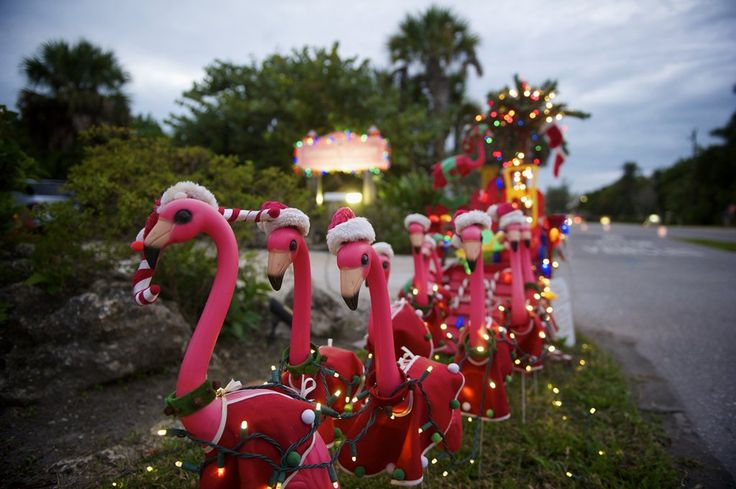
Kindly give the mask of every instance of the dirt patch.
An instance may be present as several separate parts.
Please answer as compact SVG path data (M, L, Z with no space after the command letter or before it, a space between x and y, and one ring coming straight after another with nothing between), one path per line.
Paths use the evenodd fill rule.
M98 487L101 482L118 476L121 465L133 467L138 459L150 451L153 444L156 430L163 425L171 425L172 420L163 414L163 397L174 389L178 367L173 366L163 370L98 386L81 392L68 392L58 391L29 406L5 406L0 413L0 450L4 455L4 474L0 481L0 487L29 489L33 488ZM245 383L257 382L265 378L270 364L277 362L286 344L280 341L268 346L264 341L239 342L224 339L218 343L209 378L226 382L232 377Z
M610 352L621 366L627 377L640 410L658 418L661 422L670 440L669 450L675 458L682 475L682 487L691 488L720 488L732 487L736 485L732 476L715 457L711 454L687 417L679 400L665 380L658 376L652 363L637 352L633 341L624 339L608 332L582 329L586 335L597 342L600 347Z

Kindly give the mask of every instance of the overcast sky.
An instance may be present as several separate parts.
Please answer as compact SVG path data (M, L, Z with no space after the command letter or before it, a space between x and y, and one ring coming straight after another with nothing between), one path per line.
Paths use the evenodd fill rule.
M529 1L476 0L440 3L454 8L483 39L478 55L485 71L482 78L471 76L469 95L480 103L487 91L508 84L516 71L533 84L550 77L559 79L559 99L594 115L587 121L564 120L570 156L561 173L577 192L589 190L616 179L625 160L635 160L647 171L668 165L691 152L690 131L697 129L700 144L712 142L707 132L725 123L736 107L736 1L697 1L689 0ZM305 45L326 46L339 40L342 54L370 58L377 66L387 66L386 40L406 14L426 9L430 2L386 0L356 2L319 0L305 1L136 1L70 0L64 1L0 0L0 104L15 106L16 94L25 84L18 67L22 57L33 54L42 41L59 38L74 41L82 37L114 52L133 79L128 89L135 113L150 113L160 121L177 108L174 100L195 81L203 76L202 68L216 58L242 63ZM549 168L543 171L542 188L553 182Z

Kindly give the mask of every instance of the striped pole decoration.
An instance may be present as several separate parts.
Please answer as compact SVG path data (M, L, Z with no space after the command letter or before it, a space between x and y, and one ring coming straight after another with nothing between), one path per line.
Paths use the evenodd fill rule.
M141 258L138 267L133 276L133 296L136 303L142 306L148 305L154 303L157 299L160 293L160 287L157 285L151 285L151 281L154 274L155 270L151 268L148 262L143 255L143 242L146 234L146 228L142 228L137 235L135 241L131 244L131 248L135 251L141 253ZM271 221L277 218L280 213L280 209L255 210L244 210L236 208L218 208L218 212L230 223L241 222L251 222L256 223L264 221ZM157 213L157 209L152 212Z

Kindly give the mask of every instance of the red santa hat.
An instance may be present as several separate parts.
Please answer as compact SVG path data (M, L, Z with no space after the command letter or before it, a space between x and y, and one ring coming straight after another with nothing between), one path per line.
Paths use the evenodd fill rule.
M404 220L404 226L408 231L410 224L420 224L422 227L424 232L426 232L430 229L431 222L429 218L422 214L417 213L413 213L406 216Z
M372 244L375 240L375 232L372 226L368 220L362 217L357 217L353 211L348 207L344 207L337 210L334 214L328 228L326 239L329 251L335 255L344 243L365 240Z
M372 245L377 254L385 256L390 260L392 260L394 256L394 252L391 245L386 242L378 242Z
M498 220L499 229L503 229L510 224L522 224L526 222L526 218L522 212L509 203L501 203L496 206L495 213ZM488 211L490 214L490 207Z
M265 201L261 207L261 211L269 211L273 209L278 209L279 213L277 217L271 220L258 222L258 228L268 235L275 230L284 227L293 227L299 230L304 236L308 235L310 228L310 220L308 216L300 210L296 208L291 208L280 202L276 201Z
M466 227L473 225L480 226L483 230L490 229L491 223L491 219L488 214L477 210L468 210L460 209L455 212L453 219L455 229L455 233L452 238L452 244L457 248L461 247L462 242L459 236Z

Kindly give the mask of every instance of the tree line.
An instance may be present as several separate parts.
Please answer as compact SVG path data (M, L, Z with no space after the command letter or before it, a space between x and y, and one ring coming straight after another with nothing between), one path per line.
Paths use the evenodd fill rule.
M720 141L705 148L696 147L693 155L679 160L670 167L655 170L650 176L644 176L636 162L626 162L622 168L622 176L614 182L578 198L572 206L581 215L594 218L606 215L617 221L628 222L643 222L650 214L657 214L663 223L689 225L736 225L736 112L725 125L710 132Z

